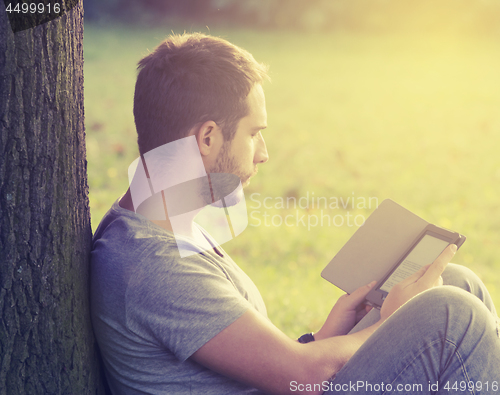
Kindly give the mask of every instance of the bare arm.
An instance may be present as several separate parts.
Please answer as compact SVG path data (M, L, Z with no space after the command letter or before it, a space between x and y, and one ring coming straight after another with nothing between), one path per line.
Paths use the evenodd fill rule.
M289 338L259 313L251 309L194 353L192 357L195 361L215 371L239 381L273 394L300 393L292 390L290 385L292 381L302 384L319 384L318 391L306 393L321 393L321 382L328 380L341 369L344 365L378 327L403 304L417 294L439 284L440 275L454 254L454 249L449 246L436 261L394 287L389 294L381 310L382 320L371 326L354 334L335 336L335 314L331 313L317 336L317 341L301 344ZM354 303L369 291L370 285L360 288L347 298L350 304Z
M290 383L294 381L301 384L318 384L331 378L349 359L382 322L351 335L332 337L306 344L301 344L289 338L256 311L251 309L199 349L192 357L197 362L213 370L239 381L273 394L282 394L290 392Z

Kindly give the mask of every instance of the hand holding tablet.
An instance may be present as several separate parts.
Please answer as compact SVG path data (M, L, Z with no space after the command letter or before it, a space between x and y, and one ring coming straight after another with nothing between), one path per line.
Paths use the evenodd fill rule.
M441 275L452 258L456 253L456 244L450 244L438 257L432 264L423 267L405 279L393 286L391 290L384 300L380 310L381 318L384 320L394 313L401 306L413 297L428 289L432 288L436 286L442 285L442 280Z
M420 270L427 265L431 265L450 244L455 244L458 248L463 244L466 238L458 233L447 230L431 224L393 201L387 198L379 206L367 219L329 263L322 272L322 277L326 279L349 294L371 281L376 280L377 284L367 296L367 302L375 307L380 308L389 292L395 285L408 278ZM434 273L435 267L429 273Z
M464 243L466 237L457 233L429 224L408 249L404 256L400 259L383 279L379 280L376 286L367 296L368 303L375 307L380 308L392 287L418 272L427 265L432 264L449 245L453 244L459 247Z

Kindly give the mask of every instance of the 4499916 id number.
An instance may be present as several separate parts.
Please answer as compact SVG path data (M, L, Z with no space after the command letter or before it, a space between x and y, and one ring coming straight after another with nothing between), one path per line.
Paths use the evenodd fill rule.
M477 382L471 381L459 381L451 382L447 381L443 388L448 391L462 391L462 392L467 390L472 392L473 391L493 391L495 392L500 390L500 385L498 381L488 381L484 382L478 381Z
M8 3L6 9L6 13L27 14L59 14L61 11L61 3L55 3L53 4L49 3L45 4L40 2L31 2L27 3L18 3L14 5L12 3Z

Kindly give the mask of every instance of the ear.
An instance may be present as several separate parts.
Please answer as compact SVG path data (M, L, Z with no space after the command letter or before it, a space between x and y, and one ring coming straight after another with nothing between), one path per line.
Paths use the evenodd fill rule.
M200 152L201 156L209 156L212 154L217 153L221 143L222 133L221 128L213 121L206 121L195 131L194 131Z

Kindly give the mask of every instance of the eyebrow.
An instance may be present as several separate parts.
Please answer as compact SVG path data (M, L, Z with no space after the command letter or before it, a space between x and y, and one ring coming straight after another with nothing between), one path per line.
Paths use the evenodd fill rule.
M267 126L258 126L251 129L253 131L258 131L263 130L267 128Z

